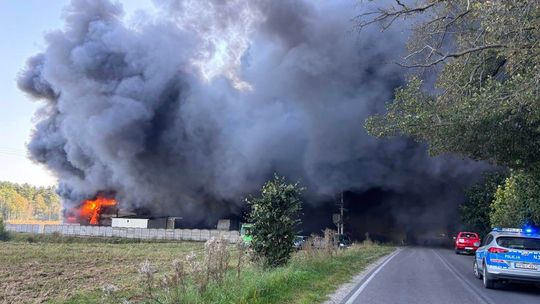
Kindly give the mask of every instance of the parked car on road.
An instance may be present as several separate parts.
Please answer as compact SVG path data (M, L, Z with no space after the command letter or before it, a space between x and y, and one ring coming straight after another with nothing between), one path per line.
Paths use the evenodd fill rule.
M297 250L303 249L302 248L304 244L308 238L307 236L297 235L295 238L293 242L293 247Z
M476 277L483 280L484 287L489 288L495 288L498 281L516 281L536 283L540 283L540 235L536 229L532 228L519 229L513 228L496 228L486 236L482 245L476 252L473 264L473 272Z
M478 234L473 232L459 232L457 236L454 238L455 242L455 246L454 246L456 254L464 253L472 253L476 252L481 243L481 240Z

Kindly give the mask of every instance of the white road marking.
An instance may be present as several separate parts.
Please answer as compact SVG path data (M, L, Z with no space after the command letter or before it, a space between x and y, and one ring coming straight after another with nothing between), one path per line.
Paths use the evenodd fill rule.
M463 286L481 303L487 304L491 303L491 300L486 299L485 297L480 294L482 293L475 292L474 288L467 280L463 278L459 271L454 268L446 259L442 257L439 253L432 249L433 253L440 259L442 263L449 271L455 275Z
M377 268L364 282L348 300L345 304L352 304L358 297L370 282L385 265L399 253L401 252L401 249L398 249L392 254Z

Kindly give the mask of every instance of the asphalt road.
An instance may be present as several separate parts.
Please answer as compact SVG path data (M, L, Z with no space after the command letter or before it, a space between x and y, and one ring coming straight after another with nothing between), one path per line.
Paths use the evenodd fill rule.
M343 302L347 304L395 304L413 303L417 304L430 303L444 304L449 303L474 303L485 304L508 303L515 304L524 303L528 304L540 303L540 287L521 284L501 284L497 290L491 290L483 288L482 281L473 276L472 270L473 256L467 255L456 255L453 250L438 248L407 247L400 250L380 265L367 274Z

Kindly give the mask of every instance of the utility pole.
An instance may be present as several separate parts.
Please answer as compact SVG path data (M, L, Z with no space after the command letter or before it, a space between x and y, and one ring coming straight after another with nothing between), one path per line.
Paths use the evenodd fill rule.
M332 215L333 223L336 225L338 234L344 234L344 212L347 210L344 208L344 204L343 191L342 193L341 191L340 196L337 200L336 205L337 205L339 209L339 213L335 213Z
M344 234L344 206L343 195L343 191L341 192L340 205L340 229L339 234Z

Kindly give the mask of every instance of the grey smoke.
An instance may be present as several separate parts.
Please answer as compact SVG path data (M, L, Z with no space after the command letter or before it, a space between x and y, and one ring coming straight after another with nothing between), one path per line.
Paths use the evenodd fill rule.
M188 214L194 218L204 218L208 213L219 214L236 210L246 195L255 192L275 171L293 180L300 179L308 189L309 201L316 201L343 190L362 191L376 187L429 200L444 192L437 200L450 201L476 174L478 166L455 158L428 158L423 146L404 139L379 140L366 135L362 124L368 115L382 111L386 102L392 99L393 89L403 81L404 71L392 63L404 50L406 35L399 27L381 34L377 28L357 34L351 18L367 8L354 1L155 1L159 14L140 13L129 23L124 20L121 5L107 1L74 0L64 13L65 28L46 34L46 50L30 59L19 78L19 87L33 97L44 101L29 147L33 160L44 164L59 177L61 193L66 204L75 204L101 190L114 190L123 206L149 207L157 213Z

